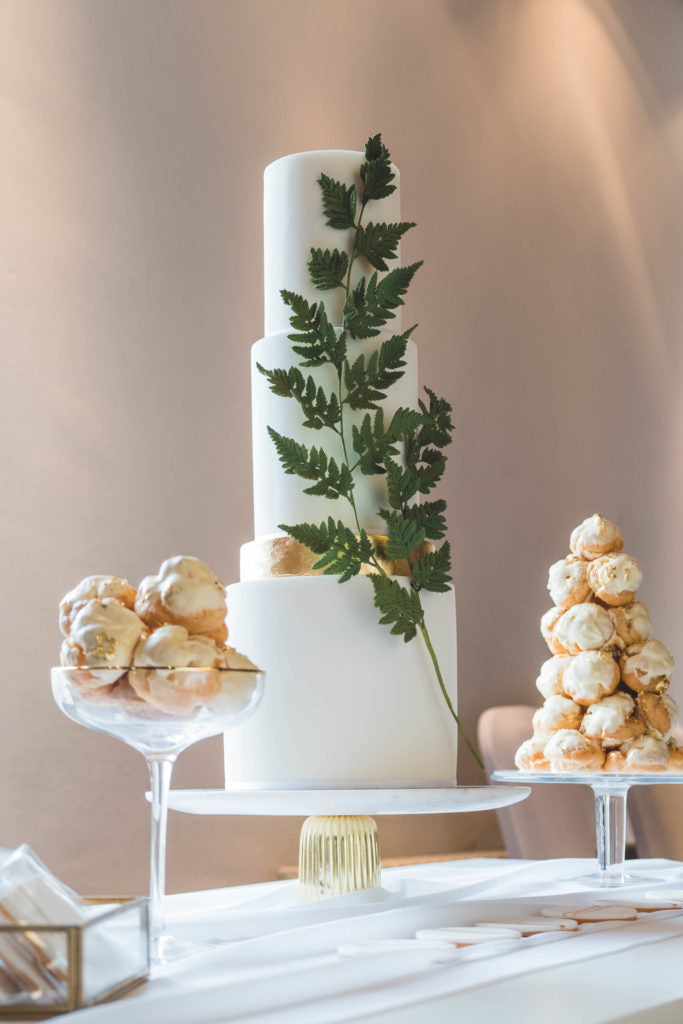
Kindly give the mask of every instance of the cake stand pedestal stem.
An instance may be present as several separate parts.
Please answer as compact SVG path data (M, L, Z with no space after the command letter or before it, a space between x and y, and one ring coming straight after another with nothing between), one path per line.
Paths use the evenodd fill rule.
M624 884L625 878L626 803L629 785L615 786L613 782L607 787L593 784L595 803L597 855L599 875L604 886L613 886Z

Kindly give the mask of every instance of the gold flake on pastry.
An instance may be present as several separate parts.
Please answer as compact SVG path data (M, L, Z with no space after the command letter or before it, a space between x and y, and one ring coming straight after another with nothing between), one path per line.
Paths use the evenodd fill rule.
M106 598L113 598L127 608L133 610L137 590L124 579L106 575L93 575L85 578L61 599L59 607L59 625L61 633L65 638L70 635L72 624L79 610L90 600L102 600Z
M643 578L642 571L636 559L625 553L614 552L599 557L590 563L587 570L588 582L598 599L611 606L620 606L632 603Z
M674 665L674 659L662 642L656 639L650 639L642 643L628 646L620 657L621 674L623 682L634 691L648 691L662 694L669 686Z

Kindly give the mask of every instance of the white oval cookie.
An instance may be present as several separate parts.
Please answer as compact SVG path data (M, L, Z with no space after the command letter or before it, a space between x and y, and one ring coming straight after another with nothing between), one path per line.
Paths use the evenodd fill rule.
M679 890L664 890L660 893L654 891L646 893L644 897L632 900L632 904L638 911L649 912L660 910L672 910L683 909L683 891Z
M501 928L506 929L511 928L520 932L523 937L556 931L573 931L578 929L578 923L574 920L567 918L556 918L541 917L513 921L477 922L476 927L487 928Z
M511 926L501 926L484 929L476 926L448 926L423 929L416 932L416 938L423 939L446 941L457 946L465 946L487 942L521 938L521 931Z
M416 938L398 938L394 939L366 940L361 942L342 944L337 948L337 955L344 958L349 957L369 955L384 953L411 952L423 950L448 948L452 944L446 941L427 941Z
M579 923L594 922L603 922L625 920L635 920L638 916L636 909L632 906L610 903L594 904L570 908L565 908L556 906L544 908L541 912L542 916L553 918L561 917L571 919Z

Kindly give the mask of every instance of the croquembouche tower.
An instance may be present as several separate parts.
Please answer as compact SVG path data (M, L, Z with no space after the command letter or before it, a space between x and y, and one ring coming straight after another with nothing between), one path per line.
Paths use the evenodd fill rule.
M683 769L683 754L671 737L677 722L678 708L667 692L675 662L663 642L652 637L652 623L647 605L636 598L644 574L635 558L623 551L623 539L617 525L596 514L583 521L570 535L570 554L549 567L548 589L555 605L541 619L541 632L553 656L543 663L536 684L545 702L533 716L533 737L522 744L514 760L521 770L555 771L657 772Z
M303 424L299 406L274 394L257 366L270 370L301 362L293 350L289 309L281 296L282 288L300 295L310 304L324 299L328 322L340 328L343 312L343 293L316 291L306 269L311 250L352 249L353 233L329 227L322 209L320 175L363 188L359 174L364 153L348 151L319 151L286 156L267 167L264 178L265 336L252 347L252 423L255 539L241 548L241 582L228 588L230 642L247 651L267 673L267 689L260 712L226 743L226 786L230 789L455 787L456 780L456 731L422 641L407 643L379 624L369 580L361 574L344 583L311 569L316 556L281 530L281 524L321 523L331 515L357 530L352 511L344 502L304 493L305 484L283 470L267 428L306 446L320 442L316 432ZM424 606L450 700L456 700L456 629L454 592L424 594ZM354 471L359 525L380 544L385 527L377 511L388 504L386 478ZM417 345L408 341L403 375L380 403L387 423L398 407L418 407ZM400 331L400 308L393 321L375 337L348 341L348 361L378 352L383 341ZM399 222L399 187L390 196L367 202L366 222ZM305 371L329 391L336 384L328 365ZM325 432L330 457L343 461L339 437ZM360 259L353 264L351 285L371 269ZM399 561L385 560L386 572L400 579L404 570ZM360 424L362 414L350 413L350 423ZM398 170L391 166L398 187Z

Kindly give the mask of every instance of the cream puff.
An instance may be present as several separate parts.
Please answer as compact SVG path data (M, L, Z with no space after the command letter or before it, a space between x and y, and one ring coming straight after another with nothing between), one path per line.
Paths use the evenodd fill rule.
M568 652L558 640L555 633L555 628L558 621L564 613L563 609L552 606L542 617L540 623L540 627L541 633L551 652L556 655L568 654Z
M620 749L626 755L626 771L663 771L667 769L669 762L669 749L664 741L653 736L644 735L622 745Z
M550 762L546 759L544 751L547 741L545 738L537 737L533 737L522 743L516 752L514 758L515 766L522 771L535 770L546 771L550 771Z
M260 671L254 663L245 655L231 647L226 645L219 645L218 650L219 659L216 666L223 668L240 671Z
M611 612L617 634L624 647L644 642L650 637L652 626L649 610L645 603L637 601L625 605L612 607Z
M572 660L572 656L559 654L547 659L541 666L539 674L536 680L536 687L545 699L556 694L563 694L563 679L564 673Z
M631 645L625 649L620 659L621 673L624 683L635 691L648 691L656 693L661 693L668 689L674 665L674 659L663 643L655 639L650 639L643 643Z
M151 629L166 625L176 625L184 627L192 636L209 636L218 643L225 643L227 638L226 613L226 594L225 587L208 566L198 558L178 556L165 561L161 566L158 574L146 577L140 584L135 603L135 611Z
M636 704L639 716L643 721L650 732L659 738L667 740L678 723L678 708L676 702L667 694L660 695L645 690L637 695Z
M596 650L582 651L573 658L563 673L563 689L565 694L581 705L592 705L615 691L620 679L619 665L609 653Z
M604 771L609 772L618 772L626 770L626 756L618 749L608 751L605 760L604 767Z
M69 636L74 618L85 603L91 600L101 600L112 597L128 609L133 609L136 596L136 589L129 584L127 580L116 577L103 575L93 575L85 578L62 598L59 607L59 627L64 638Z
M554 734L547 744L545 750L545 755L549 761L553 772L598 771L602 769L605 758L605 753L600 746L577 730L563 729Z
M548 738L555 732L559 730L571 730L578 729L583 715L583 709L572 700L561 695L553 695L547 699L541 707L534 713L532 721L535 738Z
M587 563L574 555L570 555L550 566L547 587L554 604L564 610L572 605L589 600L591 594L591 590L587 577Z
M669 742L669 753L668 770L674 772L679 772L683 773L683 749L671 741Z
M645 733L645 726L641 720L633 714L635 706L633 699L629 694L618 692L606 697L589 707L581 724L581 731L604 748L614 748Z
M620 551L624 545L621 533L616 525L598 514L594 514L585 520L573 530L570 539L570 548L571 552L581 558L592 560L612 551Z
M572 606L562 613L553 626L552 632L554 640L570 654L578 654L582 651L595 650L608 647L615 636L614 624L608 610L600 605L588 602L584 602Z
M69 637L63 641L60 657L62 665L82 667L92 676L91 686L108 685L124 674L128 666L132 664L133 652L143 632L144 624L134 611L126 607L113 597L100 600L95 599L87 601L80 607L71 624ZM120 669L117 674L113 669Z
M190 636L184 626L161 626L140 641L133 654L134 667L129 674L130 683L138 697L170 715L189 715L196 709L211 702L220 692L220 673L214 669L221 662L217 643L208 636Z
M643 579L642 571L636 559L626 553L610 553L597 558L588 565L587 578L590 586L599 600L610 606L619 606L630 604L634 601L635 594Z

